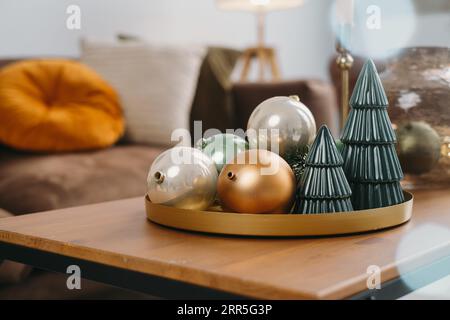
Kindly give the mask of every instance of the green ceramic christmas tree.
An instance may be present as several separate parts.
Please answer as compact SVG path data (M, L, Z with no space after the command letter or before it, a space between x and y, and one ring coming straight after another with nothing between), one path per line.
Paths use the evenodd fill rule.
M402 172L395 148L396 138L387 111L388 101L375 66L372 60L368 60L364 65L358 78L349 103L352 107L342 133L341 140L344 145L342 152L344 163L344 171L352 189L352 199L353 207L358 210L388 206L400 203L404 201L403 193L399 181L404 177Z
M301 214L340 212L353 210L351 200L351 189L348 183L342 168L343 162L342 157L337 149L333 138L329 130L326 126L322 126L319 130L315 140L311 147L305 162L305 169L300 181L297 193L294 207L292 213L303 213Z

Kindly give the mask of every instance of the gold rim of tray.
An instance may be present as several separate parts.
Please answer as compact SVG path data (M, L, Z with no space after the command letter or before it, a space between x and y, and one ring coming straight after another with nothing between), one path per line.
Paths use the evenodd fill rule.
M387 207L339 213L299 215L289 214L253 214L210 211L199 211L176 208L152 203L146 195L145 203L147 218L151 221L164 226L191 231L230 235L255 236L318 236L347 234L374 231L399 225L409 221L412 215L413 195L405 191L405 202Z

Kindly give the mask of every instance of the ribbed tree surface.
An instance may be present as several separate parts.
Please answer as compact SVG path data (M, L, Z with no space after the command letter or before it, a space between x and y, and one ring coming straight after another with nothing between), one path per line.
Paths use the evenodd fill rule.
M364 65L359 76L349 103L351 109L342 134L341 140L344 145L342 152L344 163L343 169L352 190L352 199L353 207L358 210L388 206L403 202L404 198L399 181L404 177L395 149L396 138L387 111L388 101L375 66L372 60L368 60Z
M319 131L305 161L305 169L300 181L293 213L300 213L304 214L317 213L340 212L353 210L350 198L351 194L351 189L348 183L342 168L343 160L337 149L333 138L329 130L326 126L322 126Z

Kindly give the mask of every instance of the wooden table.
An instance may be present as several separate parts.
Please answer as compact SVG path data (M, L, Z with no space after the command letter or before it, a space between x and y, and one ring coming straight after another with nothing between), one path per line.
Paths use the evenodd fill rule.
M179 231L160 226L147 221L144 211L144 197L0 219L0 257L27 263L39 267L65 273L67 265L76 264L80 266L83 277L170 298L216 298L233 297L307 299L360 298L393 298L411 291L406 284L411 280L423 285L450 274L450 190L416 191L413 219L405 225L381 232L329 238L248 238L217 236ZM367 290L367 268L372 265L380 266L382 290Z

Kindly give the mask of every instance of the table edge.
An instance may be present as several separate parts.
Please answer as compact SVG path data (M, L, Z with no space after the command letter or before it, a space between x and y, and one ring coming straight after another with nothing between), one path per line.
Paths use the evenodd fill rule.
M109 266L128 270L145 274L205 287L257 299L305 299L309 300L324 299L343 299L351 297L367 290L366 281L368 276L363 274L353 278L344 283L340 283L320 291L301 291L290 288L268 285L248 279L239 278L210 271L202 270L187 266L181 266L163 261L151 260L119 253L98 249L94 249L81 245L68 242L62 242L46 238L25 235L16 232L0 229L0 242L22 246L31 249ZM400 276L397 268L399 264L413 264L413 268L418 268L427 264L417 264L417 260L426 259L430 264L430 259L436 260L450 255L450 245L446 243L441 246L396 263L392 263L381 269L383 282L392 280ZM209 281L217 284L216 277L221 277L220 284L224 283L228 285L217 285L213 288L209 285ZM177 276L187 272L200 278ZM171 274L167 274L159 270L176 270ZM98 259L92 259L93 253ZM130 261L134 261L132 265L128 265Z
M4 230L0 230L0 241L9 244L21 246L26 248L58 255L73 258L117 268L143 273L145 274L205 287L252 298L261 299L269 299L275 297L275 299L300 299L313 300L321 298L312 292L297 291L271 285L267 286L255 281L202 270L202 276L208 278L201 281L195 281L191 278L168 275L157 270L165 270L168 268L185 271L188 270L193 273L199 273L196 268L185 266L180 267L178 265L156 260L149 260L138 257L128 255L99 249L92 249L88 247L68 242L62 242L34 236L28 236L15 232ZM208 285L208 279L214 282L214 277L219 277L224 281L219 281L225 283L233 287L223 286L217 286L213 288ZM260 292L268 292L277 291L277 295L254 294ZM134 266L125 265L131 260L138 262L138 265ZM95 253L99 259L93 259L88 257ZM241 290L250 287L254 288L250 290ZM78 252L70 251L75 248ZM141 265L144 264L145 268Z

